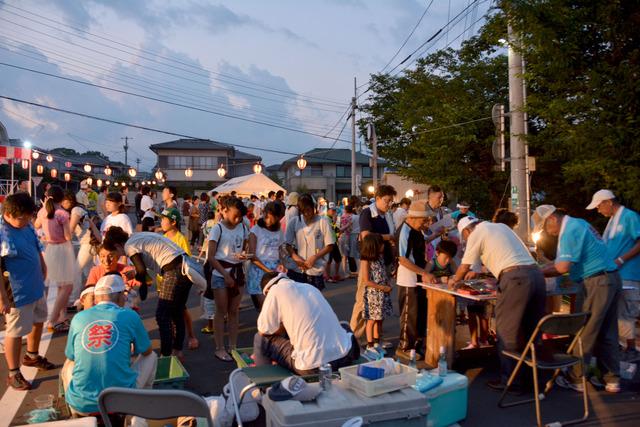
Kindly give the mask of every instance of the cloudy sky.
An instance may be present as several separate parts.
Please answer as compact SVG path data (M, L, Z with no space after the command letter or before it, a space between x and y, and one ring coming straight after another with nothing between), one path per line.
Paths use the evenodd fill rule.
M348 148L351 135L349 126L337 138L345 122L344 113L354 92L354 76L364 92L369 74L380 71L391 60L389 71L452 19L459 17L414 56L451 44L453 48L479 28L490 0L272 0L207 1L203 0L160 1L142 0L0 0L0 95L174 133L211 139L240 146L241 150L262 156L268 166L315 147ZM0 118L13 138L22 138L44 148L71 147L79 151L100 150L113 159L124 161L121 137L130 136L129 164L140 158L143 171L156 164L148 145L176 139L178 137L87 119L0 98ZM423 15L423 19L396 57L392 59ZM399 72L409 61L392 72Z

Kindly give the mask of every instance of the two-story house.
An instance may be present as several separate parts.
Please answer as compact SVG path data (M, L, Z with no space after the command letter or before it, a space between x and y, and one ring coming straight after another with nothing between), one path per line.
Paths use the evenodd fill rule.
M351 149L314 149L307 152L302 155L307 162L306 167L301 171L296 164L299 157L293 157L283 162L279 169L283 174L283 181L288 191L304 191L317 195L321 195L331 201L338 201L343 198L351 195ZM361 194L367 194L367 189L372 181L371 157L356 151L356 181L359 185ZM382 178L385 162L379 159L378 164L378 179Z
M162 171L168 184L176 186L180 191L199 190L207 190L215 187L228 179L253 173L253 166L261 161L261 157L239 151L230 145L210 140L198 139L181 139L162 143L154 144L149 147L157 156L157 169ZM218 169L223 165L226 173L222 178L218 174Z

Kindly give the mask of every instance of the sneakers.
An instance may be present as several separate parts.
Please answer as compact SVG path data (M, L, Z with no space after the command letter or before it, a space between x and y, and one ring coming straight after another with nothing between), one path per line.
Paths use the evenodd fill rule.
M32 387L31 383L26 380L20 371L13 376L8 376L6 382L8 386L16 390L24 391L26 390L30 390Z
M569 390L571 390L582 393L584 390L583 384L581 382L579 383L574 383L568 380L565 376L561 375L557 376L555 382L559 387Z
M379 360L383 357L382 356L375 348L371 347L367 347L363 354L361 355L366 359L372 361Z
M377 345L374 345L373 349L378 352L381 356L382 357L384 357L386 354L386 352L383 347L382 348L379 344L375 344Z
M590 383L597 389L600 390L604 389L607 393L620 393L621 389L619 381L614 380L609 382L603 382L598 376L593 376L589 378Z
M22 362L22 365L30 367L35 367L43 371L55 369L55 365L47 360L46 358L39 355L34 359L30 358L28 355L24 355Z

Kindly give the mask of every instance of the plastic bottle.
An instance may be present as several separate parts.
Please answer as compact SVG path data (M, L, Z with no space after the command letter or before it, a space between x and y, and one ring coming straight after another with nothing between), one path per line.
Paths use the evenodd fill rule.
M447 375L448 371L445 347L441 345L440 349L440 353L438 363L438 374L440 377L444 377Z
M415 349L411 349L410 352L410 359L408 365L410 367L416 369L417 367L416 357L416 353Z

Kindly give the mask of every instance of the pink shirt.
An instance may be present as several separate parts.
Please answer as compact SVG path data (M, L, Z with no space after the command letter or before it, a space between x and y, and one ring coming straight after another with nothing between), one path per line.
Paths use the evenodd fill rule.
M69 225L70 216L68 212L59 207L55 210L53 219L47 218L47 210L43 207L38 213L38 218L40 221L45 237L45 242L57 244L67 242L64 233L64 227Z

